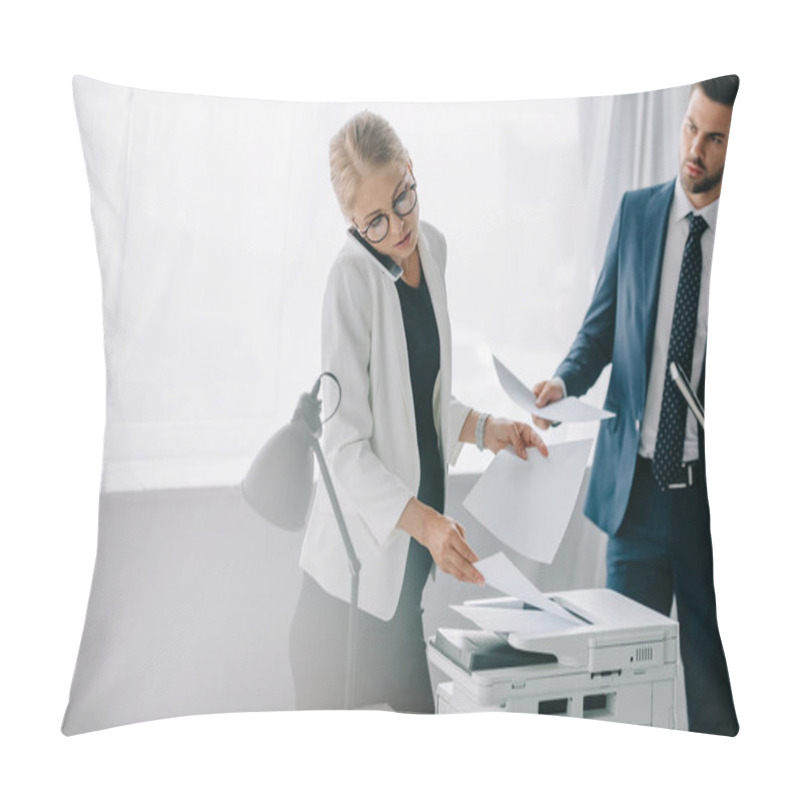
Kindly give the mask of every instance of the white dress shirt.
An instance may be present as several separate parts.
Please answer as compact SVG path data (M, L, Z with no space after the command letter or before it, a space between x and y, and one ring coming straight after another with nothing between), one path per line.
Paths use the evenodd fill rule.
M639 448L640 455L652 459L655 449L667 364L668 348L684 249L690 228L688 216L690 212L704 217L708 227L700 239L702 254L702 268L696 332L693 352L690 385L697 392L704 361L708 326L709 292L711 266L719 199L699 210L694 208L678 179L670 212L663 259L653 348ZM683 457L684 463L699 459L698 425L693 413L687 412L686 434Z

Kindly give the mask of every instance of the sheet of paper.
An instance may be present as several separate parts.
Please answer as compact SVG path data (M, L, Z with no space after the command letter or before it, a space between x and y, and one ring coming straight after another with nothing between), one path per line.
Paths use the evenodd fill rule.
M576 619L558 604L552 601L533 584L511 561L503 552L498 552L493 555L480 560L473 565L483 575L487 584L505 594L548 612L548 616L555 616L567 621L572 624L577 624ZM522 609L507 609L497 608L496 611L525 611ZM541 613L533 611L534 615Z
M453 609L482 629L498 633L514 633L526 635L551 633L573 628L578 622L570 622L560 617L541 611L525 609L494 608L475 605L453 605Z
M501 385L508 396L519 406L525 410L551 422L585 422L610 418L615 416L612 412L589 405L574 397L569 397L540 408L536 404L536 399L532 391L495 356L493 356L496 372Z
M565 534L583 479L592 443L591 438L548 446L549 454L546 458L534 449L528 449L528 460L521 459L512 450L504 450L498 453L465 499L464 508L499 540L526 557L545 563L551 563Z

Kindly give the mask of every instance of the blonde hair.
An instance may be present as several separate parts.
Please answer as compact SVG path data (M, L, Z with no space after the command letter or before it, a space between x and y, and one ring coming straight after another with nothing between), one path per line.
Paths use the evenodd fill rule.
M365 109L350 119L331 140L329 153L331 182L342 212L346 219L350 219L356 194L361 180L365 175L388 165L396 163L405 164L409 162L409 155L393 128L384 118Z

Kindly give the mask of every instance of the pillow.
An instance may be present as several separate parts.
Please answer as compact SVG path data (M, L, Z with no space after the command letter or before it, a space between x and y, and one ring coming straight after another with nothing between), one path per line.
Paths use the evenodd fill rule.
M106 425L96 567L63 730L68 735L179 715L296 708L288 639L304 576L299 564L303 539L264 521L245 501L240 484L262 444L291 418L299 395L308 390L321 370L322 310L330 267L348 234L329 180L329 140L363 105L290 103L172 94L115 86L76 75L73 86L102 279L107 386ZM468 542L480 557L502 550L535 586L547 592L600 589L611 579L628 591L642 573L628 565L649 548L664 556L652 534L663 520L632 521L629 501L639 431L652 425L644 404L647 372L613 336L615 302L666 348L670 329L658 295L676 297L684 243L672 260L674 276L661 279L660 245L654 243L647 303L638 294L636 266L627 261L647 229L672 252L678 245L666 233L670 210L699 196L712 208L723 145L693 142L693 132L725 118L725 103L691 109L696 92L687 86L635 95L508 103L368 104L393 125L409 152L422 216L446 236L447 288L452 344L452 392L468 405L499 418L528 419L498 385L490 354L496 353L529 384L560 374L568 392L616 414L603 428L561 546L552 564L538 564L506 548L463 509L462 501L493 454L467 447L447 479L447 513L465 524ZM432 693L440 711L499 707L696 729L707 709L690 693L688 717L674 632L661 660L636 687L619 676L566 693L562 686L516 705L497 688L495 697L460 703L458 693L478 684L453 679L448 661L431 663ZM424 635L472 627L450 606L493 594L440 573L424 587ZM550 446L599 433L597 421L549 428L543 435ZM702 478L688 489L708 537L706 489ZM705 695L728 691L720 644L722 685L704 686ZM704 460L692 422L690 460ZM649 361L652 339L643 334L637 354ZM733 715L712 732L735 734ZM627 466L609 471L614 446ZM687 175L688 194L674 185L679 169ZM658 195L657 225L649 215L651 195ZM606 541L616 573L606 576ZM669 615L670 586L661 608Z

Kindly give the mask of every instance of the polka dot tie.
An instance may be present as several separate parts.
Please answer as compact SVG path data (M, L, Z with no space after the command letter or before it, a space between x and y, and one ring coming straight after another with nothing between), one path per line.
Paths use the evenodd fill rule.
M684 250L671 329L663 395L653 462L654 476L661 489L666 489L670 484L683 482L682 463L686 423L687 405L669 373L669 365L673 360L682 368L687 378L691 379L691 369L697 323L697 315L702 269L702 253L700 239L708 225L703 217L689 213L690 230Z

